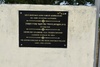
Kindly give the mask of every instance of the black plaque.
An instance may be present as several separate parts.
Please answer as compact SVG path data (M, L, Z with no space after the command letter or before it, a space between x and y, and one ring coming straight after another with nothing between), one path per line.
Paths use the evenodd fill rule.
M67 36L68 20L68 12L66 11L19 11L19 47L43 47L58 48L67 48Z

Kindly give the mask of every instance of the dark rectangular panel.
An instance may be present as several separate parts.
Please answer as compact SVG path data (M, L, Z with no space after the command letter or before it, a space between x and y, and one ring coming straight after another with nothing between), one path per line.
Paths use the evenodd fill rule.
M68 12L66 11L19 11L19 47L43 47L58 48L67 48L67 36L68 20Z

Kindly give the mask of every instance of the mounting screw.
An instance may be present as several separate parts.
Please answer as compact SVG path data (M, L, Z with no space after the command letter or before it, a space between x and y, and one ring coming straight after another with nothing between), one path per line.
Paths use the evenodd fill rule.
M20 45L23 46L23 44Z
M66 46L66 44L63 45Z
M22 14L22 12L19 13Z

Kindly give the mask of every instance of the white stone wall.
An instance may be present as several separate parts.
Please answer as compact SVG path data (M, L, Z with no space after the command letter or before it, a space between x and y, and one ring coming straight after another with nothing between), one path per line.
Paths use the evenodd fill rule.
M95 36L96 16L96 9L95 7L79 6L60 6L38 5L27 5L23 4L25 5L0 5L0 67L93 67L94 61ZM67 11L69 12L68 21L68 37L67 39L68 41L67 46L68 44L67 48L20 48L19 45L19 20L18 11L21 10L38 11Z

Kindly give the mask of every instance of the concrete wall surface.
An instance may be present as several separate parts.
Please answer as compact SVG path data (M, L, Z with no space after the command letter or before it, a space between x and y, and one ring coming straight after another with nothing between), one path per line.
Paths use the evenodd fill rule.
M96 19L96 9L95 7L79 6L59 6L41 5L28 5L22 4L24 5L19 5L15 4L17 5L0 5L0 67L93 67L94 61L95 41L95 37ZM67 48L31 48L28 47L24 48L20 48L19 45L19 13L18 15L19 10L36 11L67 11L69 12L68 19L68 35L67 39L68 43L67 44Z

